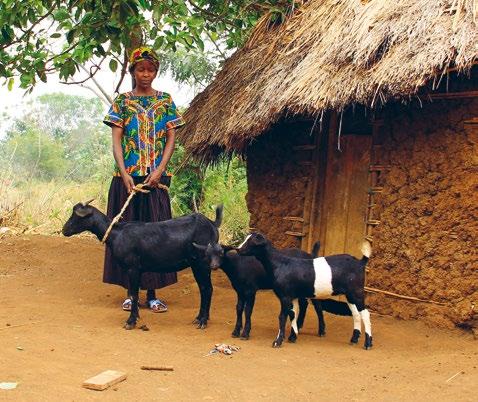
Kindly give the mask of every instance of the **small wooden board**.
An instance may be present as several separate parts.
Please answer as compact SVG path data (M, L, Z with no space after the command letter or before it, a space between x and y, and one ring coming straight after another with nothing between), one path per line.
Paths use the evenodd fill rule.
M113 385L125 380L126 378L126 373L118 371L112 370L107 370L83 382L83 387L94 390L99 390L101 391L106 389Z

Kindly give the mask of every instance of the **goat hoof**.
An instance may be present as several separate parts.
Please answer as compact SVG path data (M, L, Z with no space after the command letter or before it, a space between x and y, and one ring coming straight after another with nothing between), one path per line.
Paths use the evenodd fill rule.
M319 338L320 337L323 337L327 334L324 332L320 333L318 333Z
M243 340L249 340L249 335L243 335L245 334L241 335L240 339Z
M365 337L364 348L366 350L368 350L373 347L372 342L372 337L370 335L366 334L365 333Z
M297 337L289 337L288 340L289 343L296 343L297 339Z
M195 328L200 329L205 329L207 326L207 320L202 319L197 322L197 327Z
M232 332L231 336L234 338L239 338L240 335L239 332L233 331L235 332Z
M273 342L272 346L273 348L277 348L281 347L282 342L280 342L276 340L276 341Z
M123 329L130 330L131 330L135 328L136 324L134 323L125 323L123 327L125 328Z
M357 344L360 337L361 333L359 330L355 329L354 329L352 337L350 341L351 344Z

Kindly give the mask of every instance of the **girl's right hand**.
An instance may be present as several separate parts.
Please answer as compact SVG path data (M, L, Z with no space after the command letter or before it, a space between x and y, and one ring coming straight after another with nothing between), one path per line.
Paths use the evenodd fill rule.
M123 182L126 188L128 193L132 193L131 192L135 185L133 179L131 175L125 173L125 174L122 175Z

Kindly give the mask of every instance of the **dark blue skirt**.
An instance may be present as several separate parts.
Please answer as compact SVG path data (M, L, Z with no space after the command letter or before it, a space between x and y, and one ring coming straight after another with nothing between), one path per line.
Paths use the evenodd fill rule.
M133 221L154 222L166 220L172 218L170 202L168 192L162 189L154 189L149 193L137 193L132 199L124 213L121 221ZM119 213L125 202L128 197L128 194L124 185L121 177L113 177L110 187L108 197L107 216L112 219ZM127 289L128 287L128 275L121 268L114 259L108 246L106 245L104 267L103 282L122 286ZM177 282L177 273L145 273L141 276L140 289L159 289ZM141 183L145 180L146 176L132 176L135 184ZM162 176L161 183L169 186L170 181L170 177Z

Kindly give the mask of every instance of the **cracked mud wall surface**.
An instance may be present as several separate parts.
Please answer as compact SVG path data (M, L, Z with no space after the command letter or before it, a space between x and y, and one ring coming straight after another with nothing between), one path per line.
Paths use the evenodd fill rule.
M286 235L285 231L302 232L302 223L282 219L286 217L302 217L307 184L309 177L308 166L304 166L301 162L310 160L312 151L295 151L294 146L314 143L311 134L312 122L296 122L278 124L267 133L259 137L250 147L247 154L248 193L246 198L250 215L250 228L261 231L278 247L300 247L300 237Z
M457 325L467 328L477 328L478 322L478 121L474 124L469 121L478 118L478 100L443 100L417 107L394 106L387 109L383 133L382 158L392 167L381 180L385 191L376 197L377 209L381 223L374 231L373 257L370 262L367 285L405 295L447 303L443 306L405 301L379 295L369 295L366 302L379 312L406 319L424 318L429 322L447 327Z

